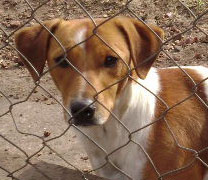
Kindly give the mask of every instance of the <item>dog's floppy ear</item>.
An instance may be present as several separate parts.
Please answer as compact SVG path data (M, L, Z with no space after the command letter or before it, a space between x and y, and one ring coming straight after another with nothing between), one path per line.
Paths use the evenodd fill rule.
M159 38L145 25L141 22L135 19L129 18L122 18L117 21L117 25L122 33L124 33L124 35L126 39L129 46L131 56L137 74L141 79L145 79L149 70L151 67L154 61L157 57L158 55L157 51L158 52L162 44ZM151 25L150 24L150 28L162 39L164 38L164 34L163 30L158 27ZM150 58L148 61L147 58ZM152 58L149 57L153 56Z
M26 60L23 56L19 55L24 63L33 77L34 81L38 80L43 71L47 56L47 50L50 37L52 37L48 31L42 26L42 25L38 24L31 27L27 27L23 28L16 32L15 37L15 42L17 49L28 59ZM43 24L49 31L53 33L57 27L60 22L60 20L59 19L55 19L53 20L45 21Z

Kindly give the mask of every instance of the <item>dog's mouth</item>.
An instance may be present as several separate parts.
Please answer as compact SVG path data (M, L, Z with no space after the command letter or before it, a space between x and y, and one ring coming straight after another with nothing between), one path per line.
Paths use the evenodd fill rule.
M69 123L70 123L76 126L81 126L85 127L94 126L100 126L104 124L106 123L104 122L106 122L108 118L106 119L102 116L101 115L97 115L97 112L96 115L95 114L92 118L77 116L76 115L72 117Z
M74 124L72 125L83 127L98 126L103 125L106 121L103 117L103 116L99 115L101 116L94 116L91 118L90 119L86 117L82 117L78 115L77 116L75 115L72 116L68 114L65 114L65 118L69 124Z
M75 117L72 117L71 122L73 124L76 126L84 126L85 127L89 126L93 126L100 125L97 123L97 119L95 118L90 119L84 118L80 119Z

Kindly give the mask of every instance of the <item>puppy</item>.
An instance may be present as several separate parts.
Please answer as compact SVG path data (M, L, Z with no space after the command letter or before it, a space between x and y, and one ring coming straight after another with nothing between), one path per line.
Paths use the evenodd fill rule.
M208 81L201 81L208 77L208 69L204 67L182 67L183 71L176 67L157 69L151 67L160 50L164 33L160 28L150 25L151 31L146 25L132 18L117 17L107 21L103 19L96 19L97 29L90 19L65 20L57 19L44 22L44 27L40 24L18 30L15 37L16 46L20 53L21 58L36 82L40 78L47 60L51 75L63 98L63 103L72 115L73 119L66 115L66 119L85 134L81 139L82 144L88 155L95 172L100 176L116 180L132 179L137 180L154 180L158 179L177 180L208 180L206 176L208 159L207 149L208 145L208 112L207 108L208 94ZM193 81L185 74L186 72L192 77ZM193 80L197 84L195 87Z

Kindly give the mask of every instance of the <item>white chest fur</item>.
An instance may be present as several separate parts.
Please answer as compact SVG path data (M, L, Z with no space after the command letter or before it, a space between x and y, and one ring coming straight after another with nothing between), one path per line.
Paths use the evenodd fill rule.
M99 175L111 179L115 179L124 180L129 179L125 175L115 168L109 163L108 164L106 160L107 156L110 161L117 167L132 178L136 180L142 180L142 172L145 164L147 160L145 155L141 148L148 149L148 137L151 130L151 126L145 128L137 132L132 134L131 142L129 138L130 133L151 123L154 115L155 110L156 100L155 96L139 85L134 82L129 85L124 90L117 101L113 112L116 113L115 114L124 125L122 126L117 120L113 118L109 119L107 123L103 126L91 127L82 129L85 133L101 147L101 149L96 146L91 140L87 140L87 137L82 138L82 141L91 161L93 168L98 168L105 164L105 166L95 172ZM160 89L159 84L159 78L156 71L153 67L145 80L136 79L137 81L152 92L157 95ZM125 112L120 111L120 106L125 106L127 105ZM108 156L106 155L110 153L115 150L117 150ZM128 130L124 128L125 125ZM120 116L123 113L122 117Z

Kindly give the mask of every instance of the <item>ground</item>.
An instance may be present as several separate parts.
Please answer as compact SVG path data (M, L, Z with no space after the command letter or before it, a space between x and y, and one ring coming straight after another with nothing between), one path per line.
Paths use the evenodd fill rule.
M56 89L48 74L41 79L41 85L48 90L49 94L39 87L36 88L28 100L27 98L32 90L35 86L31 77L21 62L12 46L6 45L8 42L13 46L13 34L7 41L4 32L8 35L20 27L30 19L31 15L31 9L24 0L0 0L0 68L0 131L0 179L5 180L12 179L7 177L7 173L3 169L12 172L22 167L24 168L14 173L14 176L22 180L27 180L38 179L45 180L47 178L40 174L30 165L24 166L27 158L30 158L30 162L36 164L36 167L45 172L45 174L54 180L76 179L82 179L81 174L68 164L72 164L82 171L86 171L91 169L88 158L84 150L77 140L76 130L70 129L63 135L64 130L68 127L67 123L63 121L62 108L54 98L61 100L59 93ZM208 54L208 39L207 35L208 31L208 12L197 21L197 25L200 29L195 27L186 33L179 35L163 46L164 50L176 61L174 62L163 53L159 57L154 66L159 67L174 66L175 62L181 65L203 65L207 66ZM184 31L189 28L194 20L190 13L179 1L173 0L133 0L129 5L129 9L146 22L156 24L165 30L165 40L170 38L179 33ZM88 16L76 2L68 0L57 0L46 3L34 13L34 17L41 21L54 18L61 17L65 19L80 18ZM80 2L93 17L109 17L119 12L126 4L126 0L102 0L100 1L90 0ZM190 10L197 16L208 10L208 5L206 0L188 0L183 1ZM41 139L34 136L34 134L47 140L48 138L58 137L48 143L52 149L45 147L42 151L38 152L42 145ZM40 0L34 1L30 0L29 2L34 9L46 1ZM21 102L13 106L11 113L6 113L9 109L10 103ZM121 15L134 16L127 9ZM93 175L87 179L100 179ZM34 19L26 25L34 24ZM62 157L63 158L59 158L56 152ZM7 141L11 141L15 146Z

